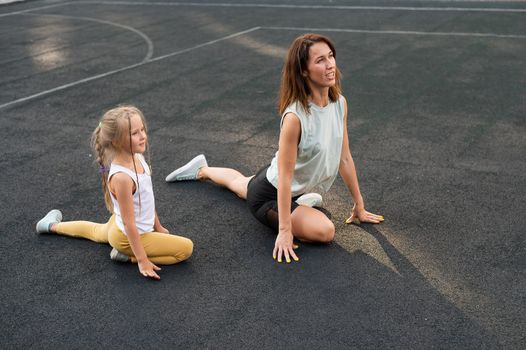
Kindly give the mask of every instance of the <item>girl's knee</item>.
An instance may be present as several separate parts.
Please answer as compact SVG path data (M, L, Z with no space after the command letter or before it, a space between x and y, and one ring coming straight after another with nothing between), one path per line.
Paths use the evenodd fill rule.
M189 239L185 238L182 245L181 250L182 260L183 260L189 259L193 252L193 242Z

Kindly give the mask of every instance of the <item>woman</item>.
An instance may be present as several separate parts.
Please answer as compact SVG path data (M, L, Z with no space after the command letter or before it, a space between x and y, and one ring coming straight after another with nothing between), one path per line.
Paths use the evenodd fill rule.
M262 168L255 176L247 177L234 169L209 167L203 155L197 156L184 166L174 171L166 178L166 182L196 179L209 180L226 187L241 198L246 199L251 211L258 220L278 232L272 257L281 263L283 255L289 264L291 259L299 260L294 251L293 238L308 242L330 242L334 239L335 227L331 220L321 211L313 207L312 198L316 203L316 194L305 194L317 188L328 191L339 172L351 194L354 204L347 224L354 221L376 223L383 221L383 217L366 211L360 191L354 163L349 146L347 128L347 106L345 98L341 95L340 74L336 64L336 53L333 43L325 36L314 34L305 34L295 39L288 51L283 70L279 99L279 112L282 117L278 151L269 166Z

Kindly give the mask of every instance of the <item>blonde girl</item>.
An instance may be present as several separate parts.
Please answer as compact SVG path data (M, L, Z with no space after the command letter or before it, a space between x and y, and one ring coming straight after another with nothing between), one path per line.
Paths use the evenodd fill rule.
M161 224L155 209L155 204L151 178L151 169L144 156L148 149L148 142L145 118L140 110L132 106L120 106L106 112L92 135L92 145L99 167L106 206L112 215L106 225L85 221L62 222L62 213L55 209L51 211L37 223L36 229L38 233L55 233L66 236L79 237L102 243L109 243L113 248L110 254L112 260L137 263L141 274L146 277L161 279L157 273L161 269L156 265L170 265L186 260L191 256L193 249L193 242L186 238L170 234Z
M258 171L255 176L246 177L235 169L209 167L204 155L197 156L184 166L175 170L165 178L167 182L193 179L210 180L229 189L247 201L250 210L259 221L275 230L277 235L272 256L281 263L283 255L287 262L299 260L294 251L293 238L308 242L329 242L333 240L335 227L331 220L321 211L315 208L322 202L319 194L307 193L317 189L328 191L339 172L352 197L354 205L347 223L355 221L377 223L384 221L383 217L366 211L349 145L347 129L347 102L341 93L340 74L336 64L336 50L330 38L316 34L305 34L295 39L288 51L283 69L278 107L281 118L281 127L278 149L270 164ZM311 200L304 201L306 196Z

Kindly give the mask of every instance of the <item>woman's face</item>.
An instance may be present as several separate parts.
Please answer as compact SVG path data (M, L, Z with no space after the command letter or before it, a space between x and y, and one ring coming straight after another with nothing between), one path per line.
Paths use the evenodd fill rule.
M324 42L319 42L312 45L309 49L309 56L306 75L307 79L312 85L313 88L328 88L332 86L336 83L336 63L334 55L329 46Z

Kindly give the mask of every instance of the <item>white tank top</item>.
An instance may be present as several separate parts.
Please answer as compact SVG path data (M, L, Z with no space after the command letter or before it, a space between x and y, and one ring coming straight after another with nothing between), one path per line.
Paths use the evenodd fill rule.
M340 95L339 99L335 102L331 102L325 107L320 107L312 103L309 104L311 114L307 115L301 104L296 102L287 107L282 116L281 125L286 114L292 112L298 117L301 125L301 134L297 152L297 156L291 190L293 196L313 191L315 188L327 192L337 177L343 141L344 121L344 97ZM267 171L267 179L274 187L278 188L278 165L279 149Z
M143 156L137 153L137 155L144 169L144 173L140 174L137 174L139 182L138 185L135 172L123 166L111 163L108 179L108 182L114 174L121 172L127 174L134 181L136 188L133 198L134 210L136 226L140 235L141 234L153 231L155 216L155 205L152 182L149 168ZM116 219L116 223L120 230L126 235L119 205L115 197L110 190L110 196L113 204L114 212ZM140 194L140 205L139 202L139 192Z

